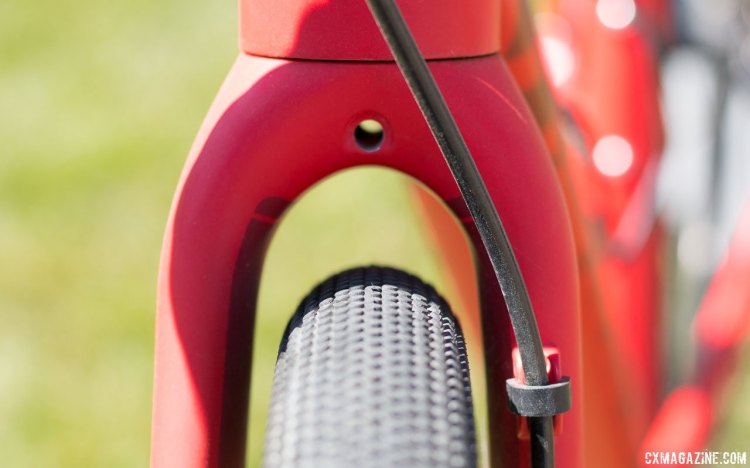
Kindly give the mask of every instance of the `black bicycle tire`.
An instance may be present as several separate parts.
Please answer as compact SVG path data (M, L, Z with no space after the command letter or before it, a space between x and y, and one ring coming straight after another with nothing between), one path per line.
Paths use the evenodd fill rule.
M276 366L268 421L263 465L267 468L305 467L476 467L476 443L467 354L461 330L448 305L432 288L416 277L392 268L367 267L344 271L322 282L303 300L289 323L282 339Z

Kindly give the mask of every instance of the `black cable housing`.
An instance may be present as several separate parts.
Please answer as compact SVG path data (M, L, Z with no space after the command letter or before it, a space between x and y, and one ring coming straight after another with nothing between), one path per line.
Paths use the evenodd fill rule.
M535 317L523 277L496 209L490 197L472 156L444 99L403 17L394 0L366 0L369 7L441 151L454 177L477 228L500 286L510 317L513 330L520 353L527 386L543 386L548 384L545 358ZM554 468L554 445L552 417L529 417L529 423L531 435L532 467L537 468Z

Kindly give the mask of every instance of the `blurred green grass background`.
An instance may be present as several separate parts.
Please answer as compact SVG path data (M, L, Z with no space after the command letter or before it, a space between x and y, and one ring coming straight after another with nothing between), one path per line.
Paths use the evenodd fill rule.
M149 442L155 284L160 244L170 200L183 159L203 115L235 53L235 14L233 2L134 1L110 3L85 0L74 2L4 0L0 5L0 266L0 465L8 467L147 467Z
M236 54L236 7L234 2L134 2L107 4L87 0L69 3L10 0L0 4L0 265L0 448L3 467L146 467L149 447L155 289L160 245L172 194L187 151L214 95ZM291 210L270 249L259 301L249 460L257 465L275 357L282 329L301 297L318 281L340 268L376 262L407 268L440 287L435 260L421 240L423 232L411 215L406 190L399 176L384 170L358 170L317 188Z
M170 201L184 158L205 112L236 54L236 2L179 1L71 2L4 0L0 5L0 459L3 467L147 467L149 446L155 289L159 250ZM382 170L359 170L320 187L293 208L273 241L261 291L255 358L250 464L256 465L262 442L262 428L278 339L287 318L306 291L327 274L347 266L374 262L404 267L443 289L435 258L422 241L423 231L411 215L407 194L399 178ZM750 433L748 398L739 401L719 445L730 451L743 448L741 434ZM750 382L744 376L743 392L750 390Z

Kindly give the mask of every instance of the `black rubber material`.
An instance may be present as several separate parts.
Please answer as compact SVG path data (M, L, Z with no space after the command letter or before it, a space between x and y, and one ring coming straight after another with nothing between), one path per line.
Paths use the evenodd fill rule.
M447 304L433 289L414 276L391 268L368 267L345 271L321 283L305 298L291 320L283 337L276 366L266 437L264 467L476 467L475 432L467 355L461 331Z
M549 417L561 414L570 410L571 406L571 398L570 381L568 377L563 377L562 382L550 384L543 386L529 386L519 383L513 378L506 380L506 387L509 399L509 407L512 412L520 416L535 417Z

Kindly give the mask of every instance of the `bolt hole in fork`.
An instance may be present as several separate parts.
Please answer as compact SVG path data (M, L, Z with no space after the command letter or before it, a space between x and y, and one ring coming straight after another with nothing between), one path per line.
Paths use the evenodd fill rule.
M372 119L363 119L356 127L354 131L354 139L358 146L364 151L371 152L377 151L381 147L384 140L384 129L382 124L378 120Z

